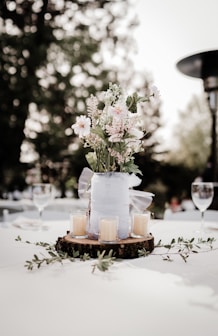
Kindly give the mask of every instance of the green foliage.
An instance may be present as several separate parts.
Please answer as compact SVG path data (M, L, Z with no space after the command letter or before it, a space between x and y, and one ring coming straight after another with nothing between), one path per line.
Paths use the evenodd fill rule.
M168 189L166 193L168 200L173 196L177 196L180 201L184 197L192 198L191 197L191 184L195 178L199 173L198 169L194 169L188 168L185 166L181 164L170 164L162 163L161 167L162 175L162 180L164 184L168 186Z
M86 261L91 259L88 253L84 253L83 255L79 255L79 251L73 251L73 255L72 257L67 253L60 250L58 252L55 248L55 245L45 242L41 242L31 243L30 241L26 241L23 243L29 244L33 244L36 246L43 247L47 253L45 256L42 252L40 258L36 253L31 260L27 260L24 266L31 271L36 268L40 268L43 265L48 265L53 264L58 262L62 264L65 259L72 262L79 257L81 261ZM95 273L96 268L100 271L104 272L108 270L113 263L115 259L113 255L113 250L110 250L108 254L105 256L105 249L102 253L98 252L98 256L96 260L92 267L92 273ZM18 235L15 241L19 242L23 242L22 238Z
M108 254L109 255L105 255L105 249L102 253L98 252L98 256L97 261L93 266L92 273L94 273L96 268L101 271L104 272L108 270L109 268L113 263L115 259L115 257L113 257L113 250L110 250Z
M179 255L185 263L190 255L190 254L197 253L202 252L200 251L206 252L213 249L213 243L217 240L213 237L208 237L207 239L199 238L184 239L183 237L179 237L176 239L172 238L170 242L171 243L163 244L161 240L154 246L155 249L162 248L166 249L169 251L160 253L151 254L152 255L161 255L164 261L173 261L172 255ZM86 261L91 259L88 253L85 253L81 256L78 251L73 251L73 256L71 256L67 253L60 250L57 252L55 245L45 242L41 242L31 243L30 241L26 241L23 243L29 244L33 244L36 246L43 247L48 255L44 255L42 252L40 258L36 253L31 260L27 260L24 266L31 271L36 268L40 269L39 268L43 265L48 265L53 264L58 262L62 264L65 259L72 262L79 257L81 261ZM102 272L108 271L113 264L116 258L113 254L112 248L107 255L105 255L106 251L104 249L102 252L98 251L97 258L95 262L92 266L92 274L97 269ZM144 249L138 250L138 257L145 257L149 256L150 252L143 248ZM22 238L18 235L15 241L19 242L23 242Z
M128 96L126 100L126 104L128 108L129 111L133 113L136 113L137 111L137 104L141 102L145 102L149 101L149 99L144 97L140 97L135 91L132 96Z
M149 256L150 252L151 251L147 251L144 247L143 249L138 250L138 256L140 257L144 257Z
M31 260L27 260L24 266L29 270L33 270L35 268L39 268L43 265L48 265L53 264L58 262L62 264L64 260L67 260L72 262L79 256L79 252L77 250L73 255L73 257L69 256L66 252L59 251L57 252L55 248L55 245L44 242L37 242L33 244L36 246L43 247L45 250L47 254L46 255L42 254L41 254L40 258L37 254L34 254L33 258ZM18 236L15 240L19 242L23 242L20 236ZM82 258L81 256L81 260L88 260L88 256L83 256ZM31 242L27 241L24 242L27 244L32 244Z
M211 126L212 120L210 114L209 108L206 101L205 96L202 95L201 97L193 97L185 110L180 111L177 124L175 126L173 134L174 142L172 147L170 151L166 157L167 161L178 165L182 164L184 166L192 170L198 169L200 175L204 170L210 154L211 136Z
M85 100L90 94L105 90L110 81L118 81L118 72L125 74L122 80L128 82L133 75L133 66L130 59L125 56L130 53L133 45L130 33L119 39L118 27L123 20L117 12L127 13L129 6L128 1L74 1L66 0L60 3L52 2L45 0L38 2L30 0L22 0L18 2L11 0L9 6L4 0L0 6L0 113L1 117L0 132L3 141L0 142L0 187L8 187L13 184L14 177L19 173L24 180L25 167L19 164L26 159L21 152L21 144L30 145L28 155L33 153L32 160L33 164L38 161L42 165L52 167L57 162L63 171L62 161L67 159L69 163L69 170L60 183L66 183L72 173L77 178L85 164L85 160L78 160L77 149L71 149L71 144L76 142L70 128L76 116L81 113L86 113ZM119 70L113 65L108 67L104 60L104 49L112 56L117 55L122 65ZM131 31L135 24L134 20L127 22L127 30ZM118 53L121 46L126 52L122 56ZM127 67L129 71L122 71Z
M155 245L155 248L164 248L168 250L166 253L161 253L163 260L168 261L173 261L172 256L173 254L177 254L182 258L184 262L187 262L187 260L190 255L191 254L200 252L200 249L204 247L209 248L209 250L212 250L214 241L215 241L215 238L211 237L206 238L208 239L198 238L185 239L182 237L178 237L177 239L173 238L170 243L166 244L163 244L161 240Z

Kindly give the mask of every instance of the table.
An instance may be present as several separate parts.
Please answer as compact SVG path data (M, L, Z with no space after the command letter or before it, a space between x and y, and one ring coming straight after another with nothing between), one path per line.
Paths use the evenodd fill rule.
M43 241L51 243L55 242L58 236L63 236L69 228L69 223L65 221L61 222L46 222L49 227L47 231L34 231L22 230L14 227L0 228L0 324L1 336L42 336L75 335L79 336L92 335L117 336L115 335L135 336L185 335L190 336L217 335L218 329L218 248L218 242L214 242L214 250L191 255L186 264L179 255L173 255L173 262L163 261L161 256L153 254L149 256L135 259L118 261L106 272L96 271L92 274L92 266L95 260L84 261L77 260L72 263L67 261L62 264L55 264L43 267L38 270L28 271L24 266L25 261L31 259L34 253L40 254L41 248L34 245L15 241L16 236L20 235L23 241L28 240L32 242ZM179 236L186 238L192 238L194 229L200 224L196 222L180 222L153 220L150 229L155 238L155 243L160 239L166 243ZM218 223L208 223L211 228L209 235L218 238Z
M51 200L46 208L46 209L53 210L59 210L68 212L75 209L87 207L88 203L88 199L65 198L56 198ZM11 200L0 200L0 209L7 209L17 211L31 210L36 209L36 208L31 199L22 199L17 201Z

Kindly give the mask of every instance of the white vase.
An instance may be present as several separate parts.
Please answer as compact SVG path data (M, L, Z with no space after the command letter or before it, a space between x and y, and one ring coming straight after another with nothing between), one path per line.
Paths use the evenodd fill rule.
M127 173L111 172L108 173L94 173L91 182L91 193L90 214L90 218L89 231L90 235L97 237L99 232L99 221L101 217L110 216L119 216L118 233L118 238L123 239L127 238L129 235L130 224L129 221L129 176Z

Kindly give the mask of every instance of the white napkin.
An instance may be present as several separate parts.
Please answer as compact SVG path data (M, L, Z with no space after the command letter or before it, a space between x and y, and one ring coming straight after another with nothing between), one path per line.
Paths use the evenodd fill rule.
M29 218L22 216L18 216L12 223L12 225L18 228L29 230L37 230L41 228L42 223L39 219L35 219Z

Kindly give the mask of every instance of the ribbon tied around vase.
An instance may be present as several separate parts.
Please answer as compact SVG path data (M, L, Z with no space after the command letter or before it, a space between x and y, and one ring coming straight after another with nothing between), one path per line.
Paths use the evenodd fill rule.
M134 209L141 212L148 208L152 202L154 195L153 193L136 190L132 189L132 188L137 186L141 184L141 179L134 174L132 173L133 174L129 174L129 188L130 208L130 212L133 208ZM90 199L90 194L91 180L94 173L91 169L85 167L82 172L79 178L78 185L78 194L79 198L86 198Z

